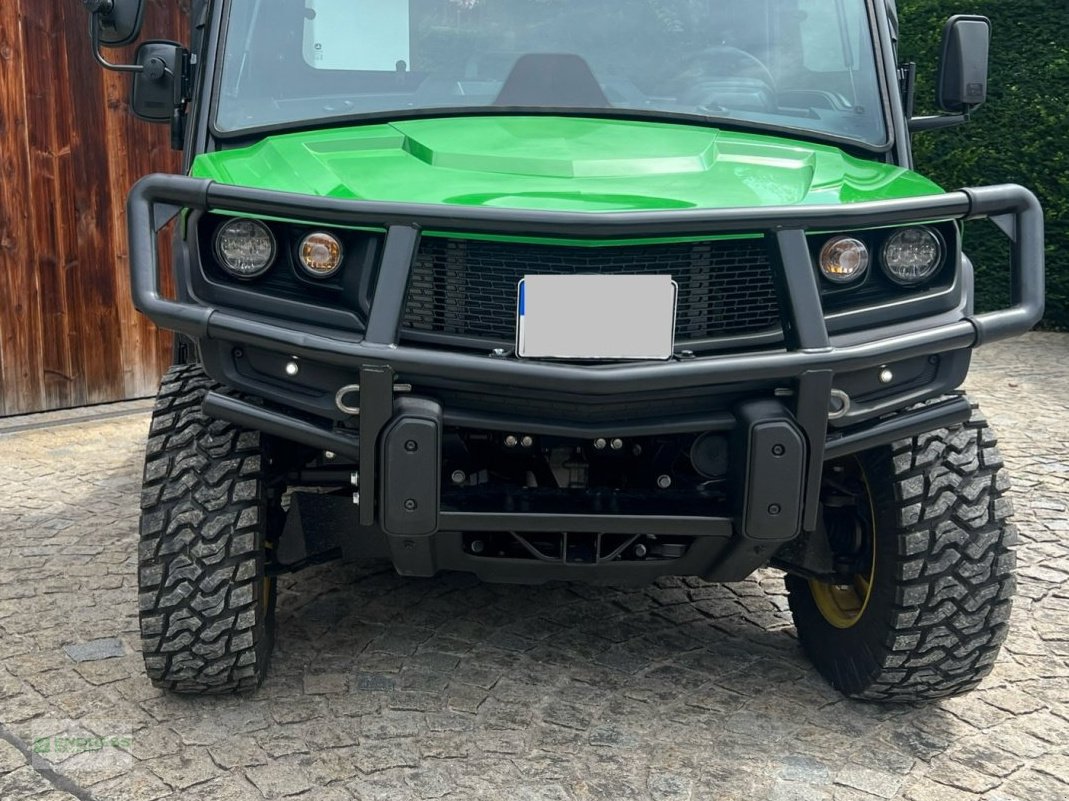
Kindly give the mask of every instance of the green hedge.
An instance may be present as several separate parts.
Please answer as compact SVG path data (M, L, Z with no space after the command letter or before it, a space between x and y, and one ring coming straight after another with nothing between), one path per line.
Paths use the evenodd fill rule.
M902 31L901 60L918 62L917 113L934 113L934 82L944 21L954 13L979 13L993 20L992 64L988 103L976 112L971 123L961 128L917 134L914 139L917 169L948 189L987 183L1016 182L1029 187L1041 197L1047 216L1048 300L1045 327L1069 329L1069 36L1069 1L1056 0L898 0ZM982 310L1003 302L1007 295L1004 268L1006 248L988 223L975 223L966 228L966 249L978 266L978 305Z

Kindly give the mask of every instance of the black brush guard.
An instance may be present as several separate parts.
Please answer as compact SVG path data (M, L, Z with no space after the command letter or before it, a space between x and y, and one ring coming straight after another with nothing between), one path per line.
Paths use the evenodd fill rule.
M1017 184L974 188L928 197L838 205L644 212L582 213L435 206L332 199L230 186L181 176L150 175L134 186L127 203L134 305L160 326L195 338L240 343L343 368L359 383L358 435L213 391L204 403L207 413L359 461L361 503L355 506L349 498L307 497L296 504L291 528L336 528L315 550L336 546L355 555L390 555L401 573L427 576L441 569L463 569L501 580L532 580L530 561L537 562L537 580L573 577L576 566L566 560L493 560L471 552L458 532L567 532L691 535L695 541L681 558L653 564L594 561L600 580L645 579L667 573L738 579L765 562L780 544L816 527L822 464L831 459L968 419L968 401L957 397L888 415L866 425L829 434L828 413L835 373L862 370L915 357L961 350L1024 333L1038 323L1044 311L1044 227L1041 207L1033 194ZM599 240L761 233L770 247L772 275L783 314L784 349L653 363L581 365L502 358L399 344L411 268L423 231ZM733 408L733 432L747 465L735 471L732 509L711 514L668 514L637 499L604 513L582 506L562 509L533 495L498 507L466 507L441 496L440 436L450 413L429 398L398 398L396 376L408 383L446 379L495 388L534 389L597 396L745 382L787 382L795 388L791 401L756 400ZM265 317L161 296L156 234L185 209L266 216L316 224L382 227L386 232L377 285L363 335L285 324ZM867 341L835 346L828 334L806 238L808 229L836 230L989 218L1011 239L1012 304L1008 308L887 336L877 332ZM312 540L308 530L293 532L295 563L308 555L301 543Z

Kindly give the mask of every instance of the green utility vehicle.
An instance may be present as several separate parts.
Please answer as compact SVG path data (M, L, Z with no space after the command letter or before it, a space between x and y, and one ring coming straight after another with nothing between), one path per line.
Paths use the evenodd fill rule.
M143 42L132 65L107 62L99 47L131 44L141 31L141 0L86 0L97 59L132 74L132 112L170 127L187 174L146 176L131 191L128 208L133 303L159 326L176 332L175 363L163 379L147 448L139 545L140 620L147 673L157 685L180 692L242 691L263 681L272 648L276 576L331 559L387 558L406 577L467 570L489 581L643 583L668 575L738 582L765 565L783 570L801 645L829 682L853 697L896 702L940 698L973 688L991 668L1006 633L1014 581L1014 537L1005 475L992 430L962 391L974 346L1029 331L1043 316L1043 219L1034 195L1012 184L946 191L911 169L911 134L963 122L987 97L988 20L958 15L946 24L935 117L913 116L914 67L896 58L897 19L891 0L192 0L190 44ZM975 314L972 263L961 253L964 221L990 218L1011 240L1012 306ZM172 226L174 291L163 292L157 240Z

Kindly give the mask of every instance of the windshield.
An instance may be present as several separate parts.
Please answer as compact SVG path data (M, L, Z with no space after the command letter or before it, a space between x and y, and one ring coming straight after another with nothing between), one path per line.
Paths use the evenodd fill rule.
M593 114L632 113L692 117L807 131L879 146L887 141L866 0L231 0L214 125L221 134L271 126L304 125L329 118L390 117L436 110L586 110Z

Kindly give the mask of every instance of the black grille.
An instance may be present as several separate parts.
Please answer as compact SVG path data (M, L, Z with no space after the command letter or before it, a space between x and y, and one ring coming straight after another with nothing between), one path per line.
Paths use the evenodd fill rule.
M762 332L779 325L779 312L765 246L760 239L731 240L634 246L588 247L551 246L425 237L421 242L410 280L403 327L409 330L509 341L514 341L517 287L524 274L671 274L679 287L676 332L676 342Z

